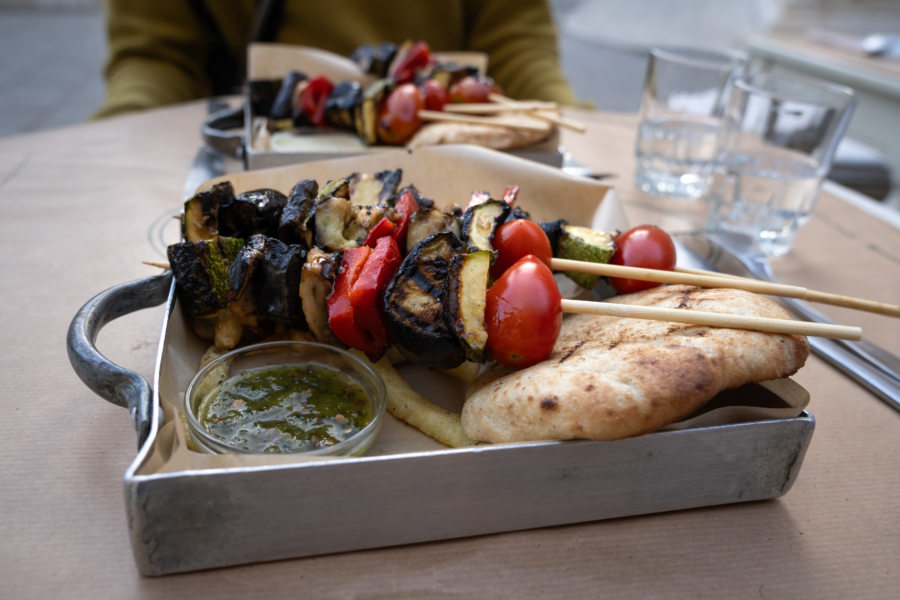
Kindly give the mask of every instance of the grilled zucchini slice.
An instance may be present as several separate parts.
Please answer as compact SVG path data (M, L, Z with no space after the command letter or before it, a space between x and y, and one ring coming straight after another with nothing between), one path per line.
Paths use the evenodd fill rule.
M567 225L562 225L559 233L558 244L559 256L562 258L589 262L608 263L615 252L616 248L613 236L610 232L595 230L583 226ZM582 287L589 290L593 288L599 280L599 276L581 273L567 273L565 275Z
M485 326L484 318L490 266L492 261L492 252L487 250L480 250L470 253L457 255L452 258L448 268L448 276L444 294L445 314L448 326L455 336L468 361L480 362L484 360L488 335Z
M490 199L484 202L467 208L463 216L462 231L462 239L480 250L493 250L491 240L497 227L504 223L510 211L510 206L502 200Z
M209 190L199 192L185 202L182 224L182 233L185 240L191 242L214 239L219 233L219 214L221 207L230 205L234 197L234 192L232 184L226 181L215 185Z

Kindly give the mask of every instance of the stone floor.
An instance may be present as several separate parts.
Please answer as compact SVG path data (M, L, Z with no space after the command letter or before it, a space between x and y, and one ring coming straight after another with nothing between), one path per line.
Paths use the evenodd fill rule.
M0 136L64 126L83 121L102 103L104 93L102 66L105 50L105 38L101 12L97 10L58 11L40 10L14 11L0 9L0 79Z

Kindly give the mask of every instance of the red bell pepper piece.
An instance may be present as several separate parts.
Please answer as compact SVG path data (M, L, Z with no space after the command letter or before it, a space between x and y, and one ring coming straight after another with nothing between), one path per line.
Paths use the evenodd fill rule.
M417 41L401 56L393 67L391 74L397 84L401 84L411 82L415 77L417 70L428 66L432 61L430 48L426 42L422 41Z
M412 216L418 209L418 205L413 194L410 190L405 190L393 206L399 217L396 227L391 235L396 241L399 247L405 247L407 230Z
M509 205L513 206L517 198L519 191L519 186L510 186L505 189L502 199Z
M349 346L365 351L370 345L368 335L357 326L349 293L353 284L358 278L372 250L368 245L344 250L342 257L341 266L335 281L332 291L327 300L328 317L329 327L338 339Z
M383 217L368 233L363 245L374 248L378 239L392 234L396 227L392 221L385 217Z
M308 82L301 92L300 97L300 101L303 111L311 122L318 127L323 127L328 125L325 116L325 108L326 102L331 94L334 87L333 83L325 76L318 76L308 81Z
M367 334L370 343L368 348L359 348L367 353L370 359L374 361L381 357L388 344L388 332L384 314L384 294L389 283L402 262L402 256L396 241L391 236L385 236L378 239L359 275L352 284L349 293L349 297L357 327Z

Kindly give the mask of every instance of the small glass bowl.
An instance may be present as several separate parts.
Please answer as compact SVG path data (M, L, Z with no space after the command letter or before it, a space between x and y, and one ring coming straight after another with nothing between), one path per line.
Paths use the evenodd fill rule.
M386 390L382 379L368 364L344 350L329 345L303 341L280 341L251 345L234 350L211 361L196 374L186 390L184 404L187 424L191 439L198 450L214 453L233 453L256 454L262 453L237 446L224 439L209 432L201 422L198 413L205 398L222 383L244 370L273 366L299 366L312 363L332 368L350 377L363 388L371 403L371 420L351 437L331 445L308 450L298 450L296 454L328 456L357 456L362 454L372 445L382 426L386 409Z

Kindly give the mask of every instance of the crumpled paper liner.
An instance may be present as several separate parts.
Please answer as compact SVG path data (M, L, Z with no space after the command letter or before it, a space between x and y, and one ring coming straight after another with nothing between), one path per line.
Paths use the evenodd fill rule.
M539 221L563 218L572 223L586 223L597 229L625 229L627 225L622 208L611 188L592 180L571 176L559 170L498 152L470 146L446 146L420 149L413 152L397 150L268 170L236 173L212 181L230 180L238 192L267 186L287 192L299 180L313 176L320 184L356 172L374 172L386 169L403 168L403 185L412 183L440 206L467 205L471 192L485 190L498 197L508 185L520 186L518 205ZM182 413L184 393L210 343L196 337L176 306L166 327L166 338L160 362L157 388L164 421L155 436L151 434L145 458L136 474L155 474L196 470L290 464L313 461L356 460L352 458L257 455L216 455L192 451ZM746 386L734 392L723 393L696 414L667 428L683 429L798 416L806 406L808 394L792 380L782 380ZM450 410L461 410L466 385L444 373L407 364L397 367L406 380L426 398ZM387 455L448 449L411 427L386 414L383 430L366 456Z

